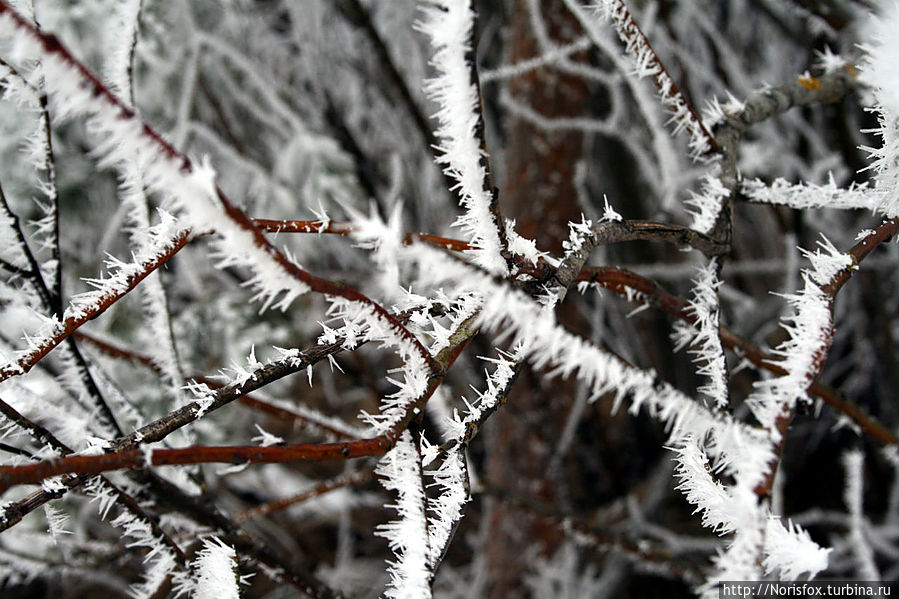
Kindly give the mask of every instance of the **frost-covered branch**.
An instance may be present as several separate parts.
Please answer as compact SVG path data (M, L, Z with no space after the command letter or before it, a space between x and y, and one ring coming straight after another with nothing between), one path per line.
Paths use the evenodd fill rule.
M18 466L0 466L0 486L39 481L55 475L69 473L97 473L128 468L143 468L147 466L219 462L230 463L274 463L292 461L328 461L380 455L392 448L401 432L405 430L443 380L445 374L429 377L421 395L410 406L405 406L399 416L383 434L370 438L334 443L303 443L269 447L213 446L196 446L179 449L139 449L138 445L159 441L184 426L252 391L280 378L304 369L344 346L341 341L303 351L287 351L283 359L271 362L215 391L200 385L195 390L201 398L111 443L105 454L68 456L52 462ZM450 335L450 343L434 358L443 373L456 360L475 332L466 322Z
M507 273L508 245L504 221L499 211L497 191L493 183L487 156L482 105L472 44L475 14L468 0L436 0L425 9L425 18L419 26L430 38L435 51L432 62L439 74L427 83L426 92L441 107L435 116L440 124L436 132L442 154L439 160L448 174L457 180L463 208L467 211L455 222L470 236L476 263L493 272Z
M65 332L67 323L63 323L62 329L51 338L28 340L34 356L23 355L16 364L8 363L0 367L0 382L24 370L28 370L44 355L61 342L65 342L66 347L73 357L78 378L99 410L99 415L103 425L115 433L121 434L121 430L109 406L97 385L89 368L76 343ZM69 333L85 322L77 323L76 312L62 311L60 298L58 294L61 287L50 289L43 275L41 267L32 250L26 240L17 215L12 211L2 188L0 188L0 214L12 229L17 243L16 247L28 266L23 274L35 291L43 305L35 307L48 328L58 328L51 324L55 319L69 317L74 327ZM105 310L106 306L100 309L94 316Z
M800 3L699 0L690 3L560 0L381 2L169 3L0 2L0 154L3 166L0 219L0 592L26 593L49 583L74 594L221 596L295 593L319 599L370 594L374 585L395 597L610 597L635 588L718 596L718 580L899 575L899 481L885 480L896 472L896 415L887 401L899 383L894 237L899 233L899 103L895 72L899 8L882 2L869 17L847 3L836 17ZM819 476L833 455L844 455L845 477ZM719 95L701 121L689 102ZM862 458L857 437L887 446Z
M578 283L595 283L636 302L646 303L674 317L695 325L694 315L687 311L687 304L670 293L656 282L628 270L612 267L585 267L578 277ZM849 418L872 438L885 445L894 445L899 443L896 435L855 403L849 400L838 391L816 379L808 391ZM773 356L722 325L720 331L722 344L738 357L747 361L757 368L781 377L787 373Z
M0 381L28 372L40 360L81 326L101 314L117 301L128 294L132 290L147 276L165 263L189 241L190 235L188 231L176 228L175 230L161 230L157 232L158 239L155 245L136 257L133 263L110 262L115 269L109 278L97 280L97 291L87 292L75 297L62 315L62 320L45 319L44 330L29 339L29 346L19 358L0 366Z
M722 187L729 191L716 220L712 235L724 233L729 237L732 233L732 217L734 193L740 183L737 167L737 157L741 140L750 127L796 107L835 102L856 89L859 85L854 67L848 63L838 66L829 64L828 71L817 77L806 73L781 86L766 88L742 102L734 101L723 107L716 103L707 119L710 123L721 156L720 171L716 175Z
M683 129L690 137L690 150L696 158L718 149L718 142L710 133L667 71L646 37L635 21L623 0L605 0L599 4L599 10L603 17L611 21L620 39L625 45L626 51L632 58L636 75L641 78L648 76L652 78L658 89L662 103L671 113L671 120L677 133ZM587 18L582 9L576 9L575 13L582 22ZM573 7L573 3L569 3L569 7Z

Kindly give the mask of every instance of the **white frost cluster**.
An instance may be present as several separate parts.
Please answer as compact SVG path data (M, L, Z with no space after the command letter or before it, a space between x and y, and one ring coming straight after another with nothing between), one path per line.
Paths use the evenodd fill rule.
M363 419L372 429L373 434L383 434L404 417L410 405L426 391L430 369L418 346L388 322L375 313L371 305L336 297L330 299L329 315L342 323L337 330L324 325L325 333L319 337L319 344L330 344L342 340L343 348L353 349L362 342L373 342L395 351L402 361L402 365L392 372L401 376L387 379L397 388L394 392L383 399L380 412L376 414L363 413Z
M239 584L240 580L236 572L237 558L235 550L216 537L212 537L203 540L203 546L192 563L193 576L189 579L179 577L177 588L178 597L189 592L191 599L239 599Z
M398 519L377 527L376 534L387 539L391 550L396 555L396 561L389 564L390 582L385 596L391 599L425 599L431 597L428 561L430 549L421 466L421 461L409 430L403 432L395 447L382 458L376 472L385 488L398 494L396 504L386 506L398 511Z
M372 206L367 216L348 207L347 209L353 229L351 237L357 241L359 247L373 250L373 259L378 268L376 278L379 289L386 298L392 300L402 297L404 293L399 280L399 266L396 261L396 252L403 242L403 233L401 219L402 204L398 202L391 212L388 222L384 222L377 213L376 207Z
M726 198L730 195L730 191L725 187L718 175L721 166L716 165L711 173L705 175L702 180L700 194L692 194L690 199L684 201L692 218L691 228L702 233L711 233Z
M408 262L418 264L419 283L437 285L453 281L458 288L477 290L485 300L478 319L482 327L507 337L521 349L517 352L538 368L553 367L550 375L575 376L586 384L592 401L607 393L615 394L615 407L628 398L631 413L643 409L666 424L669 436L668 445L678 454L681 488L703 513L705 524L723 532L732 531L734 535L726 552L719 557L716 580L759 577L758 559L763 558L784 577L799 571L813 575L827 566L827 551L817 546L798 528L784 525L759 504L755 489L774 457L774 442L767 433L744 425L723 412L713 412L655 378L652 372L631 367L587 341L569 333L556 323L553 312L524 294L434 250L422 246L404 253ZM737 483L726 488L713 480L711 472L732 475ZM826 256L816 256L814 264L822 273L829 272ZM784 552L795 552L800 545L805 559L800 561L786 559ZM777 525L784 529L767 537L781 542L764 542L765 529ZM821 275L808 275L813 280Z
M850 209L864 209L890 217L895 207L895 201L885 189L871 189L867 183L858 184L853 182L848 188L839 188L831 173L826 184L806 183L791 183L781 178L777 179L769 185L759 179L747 180L742 183L741 191L750 201L786 206L796 209L819 208Z
M704 395L719 409L727 406L727 386L726 361L719 333L719 310L718 289L721 283L717 274L717 258L712 258L704 267L700 268L698 276L693 281L692 297L686 309L695 319L695 325L686 325L675 330L680 333L676 341L676 351L688 344L694 345L690 352L694 356L694 360L699 366L697 373L706 377L706 383L698 389Z
M759 423L772 433L774 441L778 440L775 423L778 416L786 409L792 409L797 401L807 399L807 390L816 375L819 366L816 362L829 345L832 323L830 300L822 289L839 271L852 267L852 257L839 251L825 239L818 243L821 249L815 252L805 252L812 264L812 268L803 272L803 289L798 293L785 296L794 312L782 324L790 337L778 346L774 353L782 358L778 363L788 374L759 382L747 401Z
M690 472L694 476L683 476L682 488L687 489L688 497L719 527L735 529L736 534L729 548L715 559L716 570L704 586L704 597L717 597L716 583L723 580L758 579L761 574L777 571L782 579L794 579L803 573L813 575L827 567L829 549L821 548L802 530L792 524L779 522L766 506L759 504L754 488L765 479L768 464L742 466L735 485L724 494L708 492L712 487L695 465ZM827 348L832 327L830 300L822 288L840 271L853 265L850 256L841 253L825 240L820 243L821 249L813 253L806 253L813 267L803 273L804 288L798 293L786 297L794 311L782 323L790 337L774 350L786 374L759 382L746 402L767 436L768 451L771 455L780 438L776 423L779 416L794 408L797 401L807 398L807 389L814 379L820 365L816 362ZM686 473L686 462L681 459L681 472ZM760 546L763 559L760 569L758 550ZM702 460L692 455L690 464ZM730 525L722 515L732 519Z
M740 113L745 109L745 104L729 92L727 92L727 99L723 102L716 97L712 98L707 104L703 113L703 122L707 129L711 130L717 125L724 122L728 116Z
M153 530L150 524L124 509L110 524L122 530L122 536L129 539L128 547L141 547L149 549L144 560L146 567L142 581L131 586L131 596L137 599L148 599L156 595L171 573L176 570L177 563L175 554ZM98 498L101 517L105 517L106 513L114 501L112 491L96 478L92 481L91 494Z

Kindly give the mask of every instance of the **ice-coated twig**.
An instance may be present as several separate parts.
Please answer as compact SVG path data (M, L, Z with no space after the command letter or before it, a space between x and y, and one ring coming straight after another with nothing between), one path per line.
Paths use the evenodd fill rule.
M736 494L726 507L729 521L736 523L733 529L737 534L730 550L740 556L740 563L749 563L743 559L747 552L737 548L755 546L748 538L762 538L762 530L768 525L764 510L760 511L755 487L763 478L774 455L769 431L756 430L739 423L726 414L711 412L657 379L652 373L634 368L607 354L592 344L565 331L555 323L551 314L521 293L436 252L420 250L408 259L418 264L422 283L438 284L449 279L477 288L486 300L477 319L482 327L503 332L523 347L523 353L535 367L554 366L553 374L576 376L585 383L594 400L605 392L614 392L616 405L629 398L631 413L643 408L669 426L669 446L676 448L687 447L697 439L703 439L712 469L733 474L739 483L727 492ZM814 573L826 566L826 553L817 550L808 552L808 561L793 568ZM786 562L778 553L779 546L766 547L770 563L780 565ZM811 549L817 547L809 541L805 542L802 531L782 533L798 543L805 543ZM689 475L684 479L685 489L690 489L695 480Z
M727 407L728 400L727 376L725 358L720 336L718 287L722 284L718 276L718 263L716 258L712 258L705 266L701 267L697 276L693 282L692 298L685 309L691 316L691 324L682 329L675 329L680 335L676 342L676 349L691 345L690 353L694 356L693 361L699 365L697 373L705 377L707 382L698 389L713 405L720 409Z
M445 172L457 180L464 213L456 221L471 240L475 262L491 272L505 274L508 270L505 257L508 253L504 221L500 215L496 191L492 186L484 139L484 123L477 79L472 82L472 72L477 73L471 43L475 14L468 0L433 0L424 8L425 17L419 26L428 35L435 50L432 61L438 75L426 83L426 91L439 107L436 117L439 124L436 135L440 142L440 163L445 165Z
M43 320L45 327L53 328L55 319L45 316L52 313L57 317L64 317L57 292L48 287L38 260L26 241L17 216L10 208L2 188L0 186L0 217L7 219L7 225L13 229L17 249L28 268L23 273L36 294L39 305L33 306L39 319ZM91 403L98 409L99 422L113 434L121 434L121 430L113 413L96 383L86 361L76 343L66 335L48 342L45 349L49 351L61 341L65 342L74 366L66 375L75 374L83 390L87 393ZM10 362L0 368L0 381L21 372L22 368L29 369L33 363L26 367L20 362ZM6 366L10 367L9 374L3 371ZM34 343L35 339L29 339L29 343Z
M36 170L45 172L44 179L36 182L37 188L45 198L45 201L36 201L37 205L44 214L35 224L34 238L38 241L39 248L50 252L50 258L41 263L41 274L47 289L50 300L46 307L58 316L62 309L62 264L60 252L59 219L59 201L57 183L56 165L53 150L47 95L36 86L25 79L11 66L0 58L0 63L6 71L1 78L5 86L4 97L35 114L38 122L37 127L27 138L25 151ZM35 71L40 72L39 64ZM39 76L38 86L42 80Z
M872 89L875 102L872 108L878 115L879 126L872 132L881 138L881 147L864 147L872 161L868 168L874 171L877 189L887 192L892 198L893 205L897 203L895 191L899 185L899 169L896 162L899 157L899 126L896 119L899 114L899 105L896 100L898 88L894 69L898 48L895 32L899 21L899 7L892 3L879 3L876 17L870 20L869 29L870 40L863 47L865 56L860 66L860 79Z
M239 599L240 593L238 585L240 578L237 572L237 555L235 549L215 536L203 540L203 546L191 564L192 574L188 576L182 575L177 577L175 583L176 592L179 596L188 593L194 599Z
M741 192L749 201L787 206L796 209L820 208L868 210L891 218L899 215L899 207L893 194L884 190L872 189L867 183L857 184L853 182L846 188L839 188L831 175L826 184L802 183L791 183L779 177L769 185L758 179L744 180L739 187Z
M182 402L183 375L173 333L168 299L160 275L155 271L147 277L141 289L150 342L147 343L151 356L169 391L171 406ZM116 4L114 26L110 28L108 45L112 49L104 69L111 88L126 105L137 114L133 86L134 54L138 39L138 30L141 8L141 0L124 0ZM144 183L138 162L131 160L121 163L120 197L127 210L127 216L130 224L129 240L132 251L137 253L150 239L152 211L150 201L144 192ZM162 220L170 219L168 215L162 214Z
M793 311L784 321L784 327L790 338L778 346L774 354L781 356L779 364L788 374L759 382L747 401L759 423L770 432L773 443L780 441L781 435L778 431L777 420L786 411L791 411L798 400L807 400L808 388L818 375L831 340L832 330L832 297L824 289L839 273L856 267L856 263L850 255L839 251L825 239L820 242L820 249L815 252L806 252L806 256L812 261L812 268L803 273L803 289L797 293L785 296Z
M636 368L605 352L593 344L566 331L556 323L553 315L521 291L497 281L488 275L436 251L420 246L415 253L406 253L406 259L415 264L422 284L437 284L453 280L464 289L477 289L485 301L476 321L491 331L502 331L514 343L522 343L524 356L536 367L552 366L556 375L575 375L587 385L591 400L595 400L605 393L614 392L616 406L628 399L631 413L644 408L670 425L671 440L693 432L700 435L735 435L743 439L741 447L760 466L765 463L766 450L759 453L757 432L723 414L714 414L667 384L658 380L653 372Z
M376 471L384 488L397 493L396 503L388 506L396 509L399 519L378 526L376 534L387 539L390 547L397 560L388 564L389 584L384 596L394 599L429 599L431 595L428 561L430 546L426 507L428 502L422 487L421 457L409 430L402 433L395 447L383 457Z
M793 108L821 103L835 102L857 88L859 84L855 69L846 63L842 68L831 70L817 77L806 74L780 86L766 88L742 102L732 101L724 108L717 105L708 119L717 143L717 149L722 159L715 175L720 181L720 186L729 192L723 205L711 234L729 239L732 234L732 206L735 191L740 183L737 162L738 148L743 136L750 127Z
M190 234L186 231L172 226L172 222L164 222L153 231L153 242L147 244L130 264L110 259L110 266L114 268L109 278L93 281L97 289L74 297L59 320L45 319L44 329L29 339L29 345L18 358L0 366L0 381L29 371L42 358L83 324L102 313L115 302L133 289L144 278L164 263L187 243Z
M859 579L873 581L881 580L881 576L874 557L874 551L866 535L867 523L864 514L863 498L864 494L864 454L856 449L843 454L842 461L846 483L844 491L844 499L849 516L849 539L851 543L858 573Z
M716 140L709 132L690 104L679 89L628 10L624 0L603 0L599 5L600 14L611 21L628 54L632 57L635 72L638 77L651 77L658 88L662 103L670 112L675 132L686 131L690 139L689 143L691 152L696 159L718 148Z

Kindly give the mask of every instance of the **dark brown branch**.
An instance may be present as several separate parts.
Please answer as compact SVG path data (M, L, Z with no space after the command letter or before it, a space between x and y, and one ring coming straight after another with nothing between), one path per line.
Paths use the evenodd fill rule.
M27 514L50 501L59 498L69 489L79 487L91 478L85 473L77 473L76 476L67 477L62 480L61 488L53 490L42 489L18 501L4 507L0 519L0 533L19 522ZM64 456L71 456L72 450L47 429L25 417L4 401L0 399L0 409L5 417L11 420L30 434L43 447L51 447ZM174 551L184 565L188 562L179 546L162 530L156 518L150 515L129 495L105 478L101 478L102 484L110 488L116 496L117 501L138 518L146 522L157 536Z
M338 439L344 439L348 438L347 434L323 423L313 421L299 413L277 406L248 394L237 397L237 402L247 407L266 414L280 421L286 421L295 420L304 426L319 429L326 434ZM92 336L81 332L76 332L75 336L89 343L101 352L111 357L124 360L144 366L152 370L159 375L163 374L150 357L116 346ZM206 385L212 389L219 389L225 386L209 378L201 376L192 377L195 381ZM339 353L339 349L333 353Z

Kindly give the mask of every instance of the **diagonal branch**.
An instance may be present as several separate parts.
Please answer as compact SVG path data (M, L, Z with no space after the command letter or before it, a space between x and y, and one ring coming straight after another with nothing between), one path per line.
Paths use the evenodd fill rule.
M21 355L16 361L0 367L0 381L28 372L45 356L53 349L72 335L80 326L101 314L136 287L138 283L166 262L190 241L190 231L182 231L171 239L165 252L132 266L132 270L121 277L117 284L106 286L94 301L78 310L73 311L71 315L54 324L52 332L39 339L33 340L33 347ZM110 413L109 418L114 422Z
M690 102L680 90L646 37L631 15L624 0L603 0L601 9L612 22L620 39L625 45L626 52L632 56L637 70L637 75L641 77L650 76L658 89L663 104L671 113L676 132L682 129L687 131L690 137L690 146L695 158L718 150L718 142L707 129ZM578 7L570 0L565 0L569 7L582 22L585 18L582 8Z
M814 351L811 371L809 375L807 388L811 387L821 374L832 342L834 302L839 291L859 267L861 261L883 242L893 237L899 230L899 219L894 218L885 221L857 243L847 252L852 261L851 265L834 274L829 281L820 287L831 315L824 332L823 343ZM770 464L764 480L754 489L760 497L767 497L773 488L774 480L786 442L786 432L793 418L795 410L793 405L786 405L775 421L780 436L775 447L775 458Z
M712 127L718 150L722 157L720 179L725 188L730 191L711 233L715 237L730 241L733 228L733 204L738 184L737 160L738 146L745 132L752 126L795 107L835 102L860 86L854 68L848 64L843 68L815 77L805 75L778 87L766 89L746 100L739 111L732 113L724 113L723 118Z
M309 500L334 490L353 485L364 483L372 479L374 472L374 468L371 467L345 474L321 482L310 489L282 499L262 504L239 513L234 516L234 520L239 523L248 520L264 517L272 513Z

